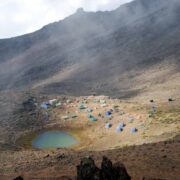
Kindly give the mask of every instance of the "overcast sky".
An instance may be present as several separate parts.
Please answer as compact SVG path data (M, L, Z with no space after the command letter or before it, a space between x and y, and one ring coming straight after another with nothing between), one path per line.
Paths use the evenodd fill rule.
M116 8L122 4L132 0L0 0L0 38L6 38L24 34L34 31L51 22L57 21L62 19L68 16L76 11L78 7L83 7L85 11L111 10Z

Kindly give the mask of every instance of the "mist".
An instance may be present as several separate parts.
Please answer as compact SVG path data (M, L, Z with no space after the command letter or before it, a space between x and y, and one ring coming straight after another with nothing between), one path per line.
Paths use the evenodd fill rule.
M115 0L111 1L107 0L93 0L89 1L85 0L75 0L59 1L55 0L51 1L47 0L35 0L29 1L7 0L3 0L0 5L0 39L5 38L14 37L20 35L29 33L39 29L45 25L53 22L61 20L76 12L77 9L81 7L85 9L85 11L97 11L102 10L100 11L112 10L125 3L131 0Z

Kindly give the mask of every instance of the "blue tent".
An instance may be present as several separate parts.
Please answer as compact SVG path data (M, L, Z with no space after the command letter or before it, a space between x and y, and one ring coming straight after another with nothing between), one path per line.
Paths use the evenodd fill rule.
M125 126L124 122L121 122L119 125L120 128L124 128L126 125Z
M137 128L131 128L131 133L136 133L138 131Z
M109 111L108 110L105 114L106 116L110 116L112 113Z
M118 133L123 131L123 127L122 129L119 125L116 129L117 134Z
M45 103L42 103L40 107L44 109L48 109L49 107L49 103L47 102L43 102Z
M97 119L92 115L88 114L87 117L88 118L92 121L97 121Z
M89 120L93 121L97 121L97 120L93 115L92 118Z
M92 118L92 115L90 114L88 114L87 117L87 118L91 119L89 118Z
M111 128L111 124L109 123L108 122L105 126L106 130L107 129Z
M85 109L84 105L82 104L80 104L79 107L80 110Z

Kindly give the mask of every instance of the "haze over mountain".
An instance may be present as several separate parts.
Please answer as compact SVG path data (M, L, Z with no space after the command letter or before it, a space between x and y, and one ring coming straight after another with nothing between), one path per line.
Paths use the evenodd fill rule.
M33 33L13 38L0 40L0 90L15 89L24 89L31 88L40 90L41 92L77 95L85 95L93 93L117 96L122 97L130 97L146 91L150 89L159 89L158 84L162 84L162 87L170 87L170 90L176 92L179 78L180 62L180 25L180 0L136 0L132 2L121 6L116 10L108 12L85 12L80 8L76 13L61 21L50 24Z

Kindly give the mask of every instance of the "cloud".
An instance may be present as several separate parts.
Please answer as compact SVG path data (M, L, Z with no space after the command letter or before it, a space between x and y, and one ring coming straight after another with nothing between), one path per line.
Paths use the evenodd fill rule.
M4 38L11 37L32 32L36 30L49 23L60 20L74 13L79 7L83 7L86 11L111 10L116 8L122 4L132 0L74 0L67 0L63 1L57 0L29 0L31 1L25 0L1 0L0 7L0 38Z

